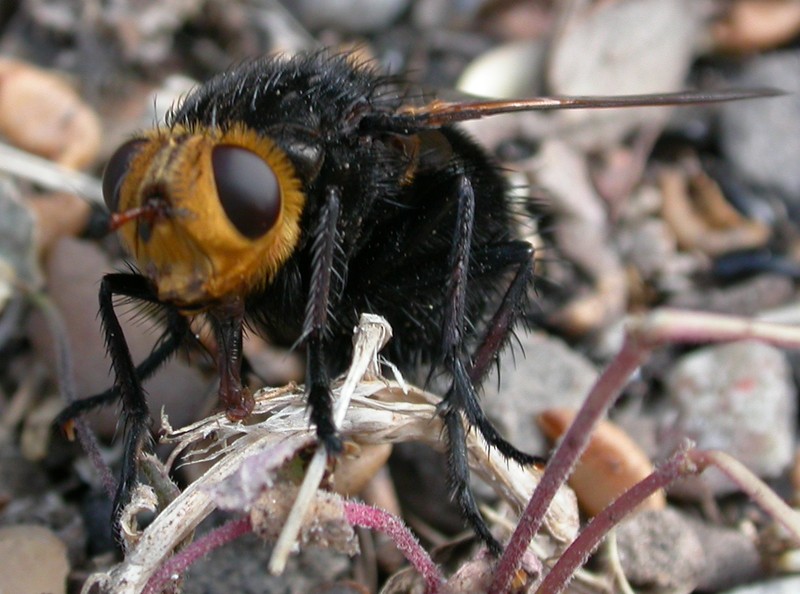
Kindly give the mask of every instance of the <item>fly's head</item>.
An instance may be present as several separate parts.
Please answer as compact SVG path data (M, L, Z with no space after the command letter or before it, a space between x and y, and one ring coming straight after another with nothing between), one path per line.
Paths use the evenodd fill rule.
M300 238L300 219L305 200L301 185L291 161L270 139L242 126L236 126L223 130L197 127L193 129L176 126L165 130L158 129L124 143L110 159L103 178L104 199L112 214L112 227L117 229L126 248L134 257L141 272L155 283L160 299L187 307L193 307L235 295L244 295L269 281L291 255Z

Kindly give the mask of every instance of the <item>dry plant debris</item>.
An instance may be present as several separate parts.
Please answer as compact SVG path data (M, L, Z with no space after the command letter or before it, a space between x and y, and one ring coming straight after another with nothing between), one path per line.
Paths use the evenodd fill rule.
M163 441L176 444L176 453L186 452L185 464L195 460L214 460L213 466L183 491L141 533L135 525L135 512L154 509L157 500L151 489L143 487L128 509L126 556L121 564L89 579L82 590L88 594L96 583L105 591L134 594L144 591L150 578L215 508L248 513L254 529L273 538L289 513L298 489L285 474L285 464L315 443L314 431L309 425L303 387L290 386L263 390L256 395L255 423L230 422L222 413L174 431L165 420ZM351 385L350 403L340 428L346 439L361 444L419 441L442 449L442 427L435 411L439 398L398 381L373 378ZM488 448L476 432L469 432L470 467L517 513L523 509L538 483L539 470L520 466L503 458L496 450ZM354 552L352 534L343 526L342 499L332 494L324 494L313 488L312 510L301 521L299 542L322 542ZM538 557L558 556L558 552L575 537L579 520L573 492L561 489L546 516L544 532L530 545ZM369 345L357 342L354 367L364 370L375 359L378 340ZM343 382L333 389L338 402L342 398ZM356 335L363 337L369 325L377 322L368 320Z
M314 443L301 390L293 385L259 392L253 423L232 422L223 415L215 415L175 432L164 419L165 441L177 444L172 460L178 456L215 462L210 469L169 502L150 525L140 532L136 525L136 512L157 510L159 498L152 488L141 485L124 515L126 558L111 570L90 576L82 591L88 594L98 585L102 591L155 594L180 578L180 572L209 550L251 530L279 544L286 537L293 547L315 544L353 554L358 550L352 527L358 525L388 532L418 572L427 594L473 591L496 593L530 591L546 594L561 592L587 558L620 520L643 506L648 499L680 477L698 474L712 465L734 482L786 530L787 539L800 546L800 516L739 462L723 452L696 450L689 443L603 508L578 532L575 495L563 485L591 441L600 419L614 401L632 373L658 346L677 341L725 341L748 338L794 348L800 347L800 330L772 324L707 314L665 310L631 320L626 342L615 360L599 378L543 473L511 463L497 454L473 431L469 443L470 465L512 508L519 521L501 558L495 566L481 555L463 564L448 581L400 521L384 512L318 489L324 472L314 473L313 459L325 460L324 449L318 448L298 487L297 455ZM346 439L363 443L390 443L410 439L441 447L441 427L436 416L436 397L408 386L399 378L390 382L377 376L377 351L391 332L381 317L364 315L356 334L354 361L345 379L337 387L336 415ZM216 507L246 514L189 545L195 528ZM388 582L385 592L400 592L398 582ZM270 566L276 571L283 569L281 560ZM277 545L272 560L282 553Z

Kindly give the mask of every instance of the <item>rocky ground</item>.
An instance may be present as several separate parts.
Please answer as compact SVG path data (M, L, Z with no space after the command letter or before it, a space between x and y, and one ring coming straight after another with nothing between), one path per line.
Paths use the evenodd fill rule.
M464 127L501 162L518 193L520 230L537 247L535 297L528 324L484 387L483 406L505 436L522 450L546 457L601 371L621 348L628 317L662 308L714 312L788 326L800 324L796 281L800 273L800 5L792 0L608 0L584 1L304 0L300 2L201 0L95 3L72 0L11 0L0 4L0 402L0 592L79 592L87 577L121 562L109 528L110 502L96 469L80 447L51 426L71 385L80 397L98 393L113 382L97 318L97 290L102 273L124 267L120 244L100 229L100 176L111 153L130 134L158 123L172 102L210 76L255 55L331 48L350 52L433 93L515 97L676 92L688 88L775 88L787 95L715 105L515 114L466 123ZM643 478L690 439L702 450L723 450L768 483L790 506L800 501L800 468L797 464L797 351L750 340L719 342L708 328L697 339L659 347L634 374L572 481L584 520L602 511L614 496ZM720 471L713 470L673 484L618 528L615 546L603 545L569 589L575 592L797 592L797 543ZM397 580L404 558L381 532L358 529L359 556L323 547L303 547L279 577L267 570L275 538L249 535L225 543L186 571L182 592L412 592L420 583ZM430 443L408 442L358 470L360 499L402 516L448 575L466 567L477 551L448 495L445 460ZM175 429L201 420L216 410L215 372L203 355L187 352L146 383L151 410L164 411ZM303 359L251 336L244 348L258 375L272 387L303 379ZM118 409L111 406L89 418L103 457L116 473L122 452ZM507 537L517 518L491 484L476 478L474 488L499 533ZM144 358L157 336L157 322L133 311L124 322L134 359ZM207 475L208 464L176 465L171 476L182 489ZM206 534L238 515L220 504L198 529ZM170 446L160 445L156 453L166 461Z

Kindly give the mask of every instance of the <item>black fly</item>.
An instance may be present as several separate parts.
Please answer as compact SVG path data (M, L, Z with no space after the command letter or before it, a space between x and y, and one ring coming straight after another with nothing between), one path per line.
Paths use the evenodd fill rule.
M332 454L341 450L341 440L332 420L329 381L350 359L352 329L362 311L385 316L395 331L386 356L407 372L426 364L448 376L450 385L438 409L446 428L452 489L465 518L495 555L502 550L482 519L468 484L464 420L506 457L528 465L535 461L502 438L483 413L476 391L523 310L533 276L533 249L515 231L506 181L482 148L451 124L498 113L527 110L689 103L759 94L681 94L612 98L539 98L517 101L411 104L396 81L353 64L348 56L319 53L290 59L263 58L216 77L190 94L161 127L124 143L110 159L103 180L104 197L123 242L134 259L137 272L106 274L100 288L100 314L117 382L111 390L68 407L58 419L62 424L94 407L120 399L126 427L124 465L114 504L115 523L137 477L137 457L149 434L149 412L141 382L191 337L189 319L202 313L210 322L218 345L219 399L231 419L245 418L253 409L253 398L241 382L241 340L245 324L277 343L303 346L307 357L306 388L311 418L320 439ZM150 355L135 367L113 307L114 295L147 302L165 311L166 332Z

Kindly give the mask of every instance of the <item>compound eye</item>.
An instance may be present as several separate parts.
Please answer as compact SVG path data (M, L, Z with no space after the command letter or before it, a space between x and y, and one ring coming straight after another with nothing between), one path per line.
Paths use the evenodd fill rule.
M120 191L125 178L129 171L130 163L145 143L147 142L142 139L134 139L126 142L119 147L112 155L107 164L103 175L102 186L103 197L107 206L112 213L117 212L120 198Z
M240 233L251 240L265 235L275 224L281 211L281 195L280 188L276 175L263 159L249 150L229 145L219 145L212 150L212 164L218 196L227 217Z

